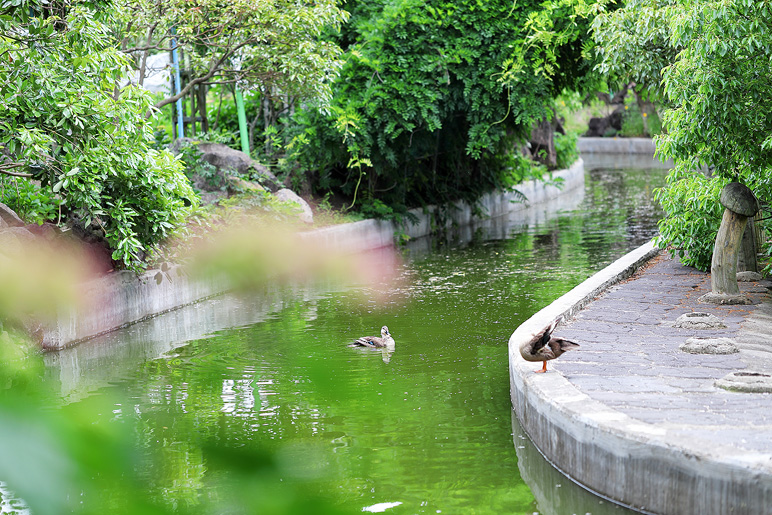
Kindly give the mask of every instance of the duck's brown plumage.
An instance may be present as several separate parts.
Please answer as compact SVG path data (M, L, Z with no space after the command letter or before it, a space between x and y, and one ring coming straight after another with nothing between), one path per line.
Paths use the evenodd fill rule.
M349 345L353 347L359 346L363 347L380 348L392 348L395 346L395 342L389 331L387 326L383 326L381 329L381 337L369 336L359 338Z
M534 362L543 361L543 368L535 372L546 372L547 368L547 361L557 358L565 352L572 349L579 347L579 344L561 337L552 336L552 332L558 323L557 319L548 326L534 335L529 341L523 343L520 348L521 355L525 360Z

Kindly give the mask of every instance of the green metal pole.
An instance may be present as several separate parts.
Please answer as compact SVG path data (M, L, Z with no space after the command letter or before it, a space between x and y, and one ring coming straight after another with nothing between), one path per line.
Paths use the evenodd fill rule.
M237 107L238 118L240 135L242 151L248 155L250 154L248 135L243 97L241 92L236 86L235 91L235 95Z

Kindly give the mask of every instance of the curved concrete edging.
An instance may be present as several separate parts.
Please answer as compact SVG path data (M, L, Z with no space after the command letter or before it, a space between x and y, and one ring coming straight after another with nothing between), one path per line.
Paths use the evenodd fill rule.
M766 456L734 449L706 448L697 441L668 434L667 428L636 420L593 399L576 388L561 373L534 374L534 364L524 361L519 354L519 345L537 330L559 317L568 318L612 285L626 278L658 252L650 242L627 254L532 316L515 330L509 341L509 360L512 404L523 427L541 453L568 477L589 489L616 502L644 512L682 514L757 514L759 507L769 506L771 493L760 484L758 477L772 473L772 465Z

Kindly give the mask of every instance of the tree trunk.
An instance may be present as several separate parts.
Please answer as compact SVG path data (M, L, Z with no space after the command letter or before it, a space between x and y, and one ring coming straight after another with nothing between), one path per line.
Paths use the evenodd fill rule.
M702 302L718 304L747 304L751 301L740 293L737 280L737 269L738 257L743 234L746 226L748 217L734 212L729 209L725 209L715 243L711 266L711 292L701 297Z
M531 152L535 159L550 168L554 168L557 163L556 153L554 143L552 123L544 116L540 122L532 128L530 140L531 146Z
M742 239L741 246L741 251L739 257L737 271L743 271L758 272L757 249L756 236L754 226L754 221L753 217L749 217L747 223Z
M206 98L207 94L207 86L203 84L199 84L197 89L198 101L199 114L201 118L201 132L205 133L209 131L209 124L207 112Z
M190 116L187 121L191 137L195 138L196 134L196 123L197 101L196 88L194 87L191 91L189 96L190 104Z
M649 129L647 117L646 107L646 103L638 92L634 87L633 90L636 100L637 105L639 109L641 116L642 124L643 128L644 136L651 136Z

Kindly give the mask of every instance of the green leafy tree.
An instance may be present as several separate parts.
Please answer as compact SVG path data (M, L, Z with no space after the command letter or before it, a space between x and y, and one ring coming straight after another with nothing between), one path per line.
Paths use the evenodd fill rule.
M95 232L106 241L116 262L127 268L141 269L148 254L181 223L197 200L178 162L170 153L151 149L152 136L145 114L153 105L148 94L133 86L119 87L131 63L116 49L114 40L95 5L85 2L52 3L33 1L6 2L0 10L0 124L0 174L13 178L35 179L48 194L43 196L59 206L55 221ZM14 205L13 188L6 187L7 200Z
M678 53L681 49L671 43L669 25L674 9L678 9L679 0L628 0L622 9L604 11L593 19L592 32L595 43L595 51L599 57L596 69L610 81L626 84L632 82L658 97L662 96L662 70L674 62Z
M244 89L255 88L267 95L277 92L313 98L324 106L331 100L330 82L342 64L339 59L341 51L337 45L320 37L323 31L336 28L347 19L348 14L337 7L336 0L320 0L312 2L298 2L291 0L278 0L270 2L255 2L251 0L236 0L225 2L210 0L117 0L119 26L115 28L122 38L122 50L133 57L138 74L138 83L142 84L147 73L147 59L150 55L178 48L183 55L187 78L181 92L170 94L155 103L157 109L190 94L199 86L218 84L240 85Z
M672 187L679 179L694 183L696 169L709 166L717 179L731 179L748 185L766 203L771 196L770 171L772 164L772 86L768 79L769 69L767 64L772 56L772 3L766 1L722 0L711 2L685 2L685 13L673 14L670 24L672 46L683 48L675 62L663 70L664 90L671 105L663 119L669 130L658 139L658 148L662 155L675 159L675 168L669 181ZM680 227L672 225L670 217L662 223L663 242ZM695 242L690 254L696 254L701 247L712 247L715 237L712 233L708 239ZM717 227L718 213L704 213ZM710 260L704 259L697 263L700 268L708 269ZM712 200L718 205L717 189Z
M755 180L760 175L766 175L772 163L772 109L772 98L768 62L772 54L772 1L720 0L706 2L682 1L681 11L670 11L671 45L682 49L675 61L663 70L663 86L671 107L664 117L670 131L658 140L662 154L677 160L677 171L688 172L702 166L713 166L717 175Z
M668 108L662 119L668 131L657 138L658 153L664 158L673 158L675 166L668 179L668 186L659 194L667 215L660 224L660 246L671 245L684 256L685 262L702 269L708 269L721 209L717 209L720 186L729 180L739 181L749 186L764 201L768 202L772 189L770 182L770 167L772 163L772 85L769 81L768 63L772 55L772 3L768 1L734 0L697 1L682 0L670 2L634 1L614 16L636 21L641 35L649 34L659 50L644 53L626 44L612 45L627 38L621 33L626 25L622 24L598 28L596 34L604 35L603 52L608 69L623 67L626 60L629 73L654 77L657 67L662 66L660 90L664 93ZM705 168L711 171L712 179L708 180L703 175Z
M331 116L309 111L297 115L298 131L285 137L294 156L286 162L320 191L332 189L357 202L362 210L402 209L416 205L439 204L458 199L474 200L485 191L518 183L530 168L520 156L519 147L528 139L533 123L551 117L553 97L565 87L575 86L590 68L582 65L582 38L586 37L591 17L575 17L575 6L593 5L597 2L526 2L462 0L404 0L396 1L349 1L345 6L353 15L338 38L345 53L345 64L335 85ZM550 14L560 15L562 26L548 25L556 36L548 42L553 66L545 74L533 71L543 64L545 57L535 50L527 54L525 65L514 70L510 64L533 32L533 14L548 9L549 13L538 20L548 20Z

